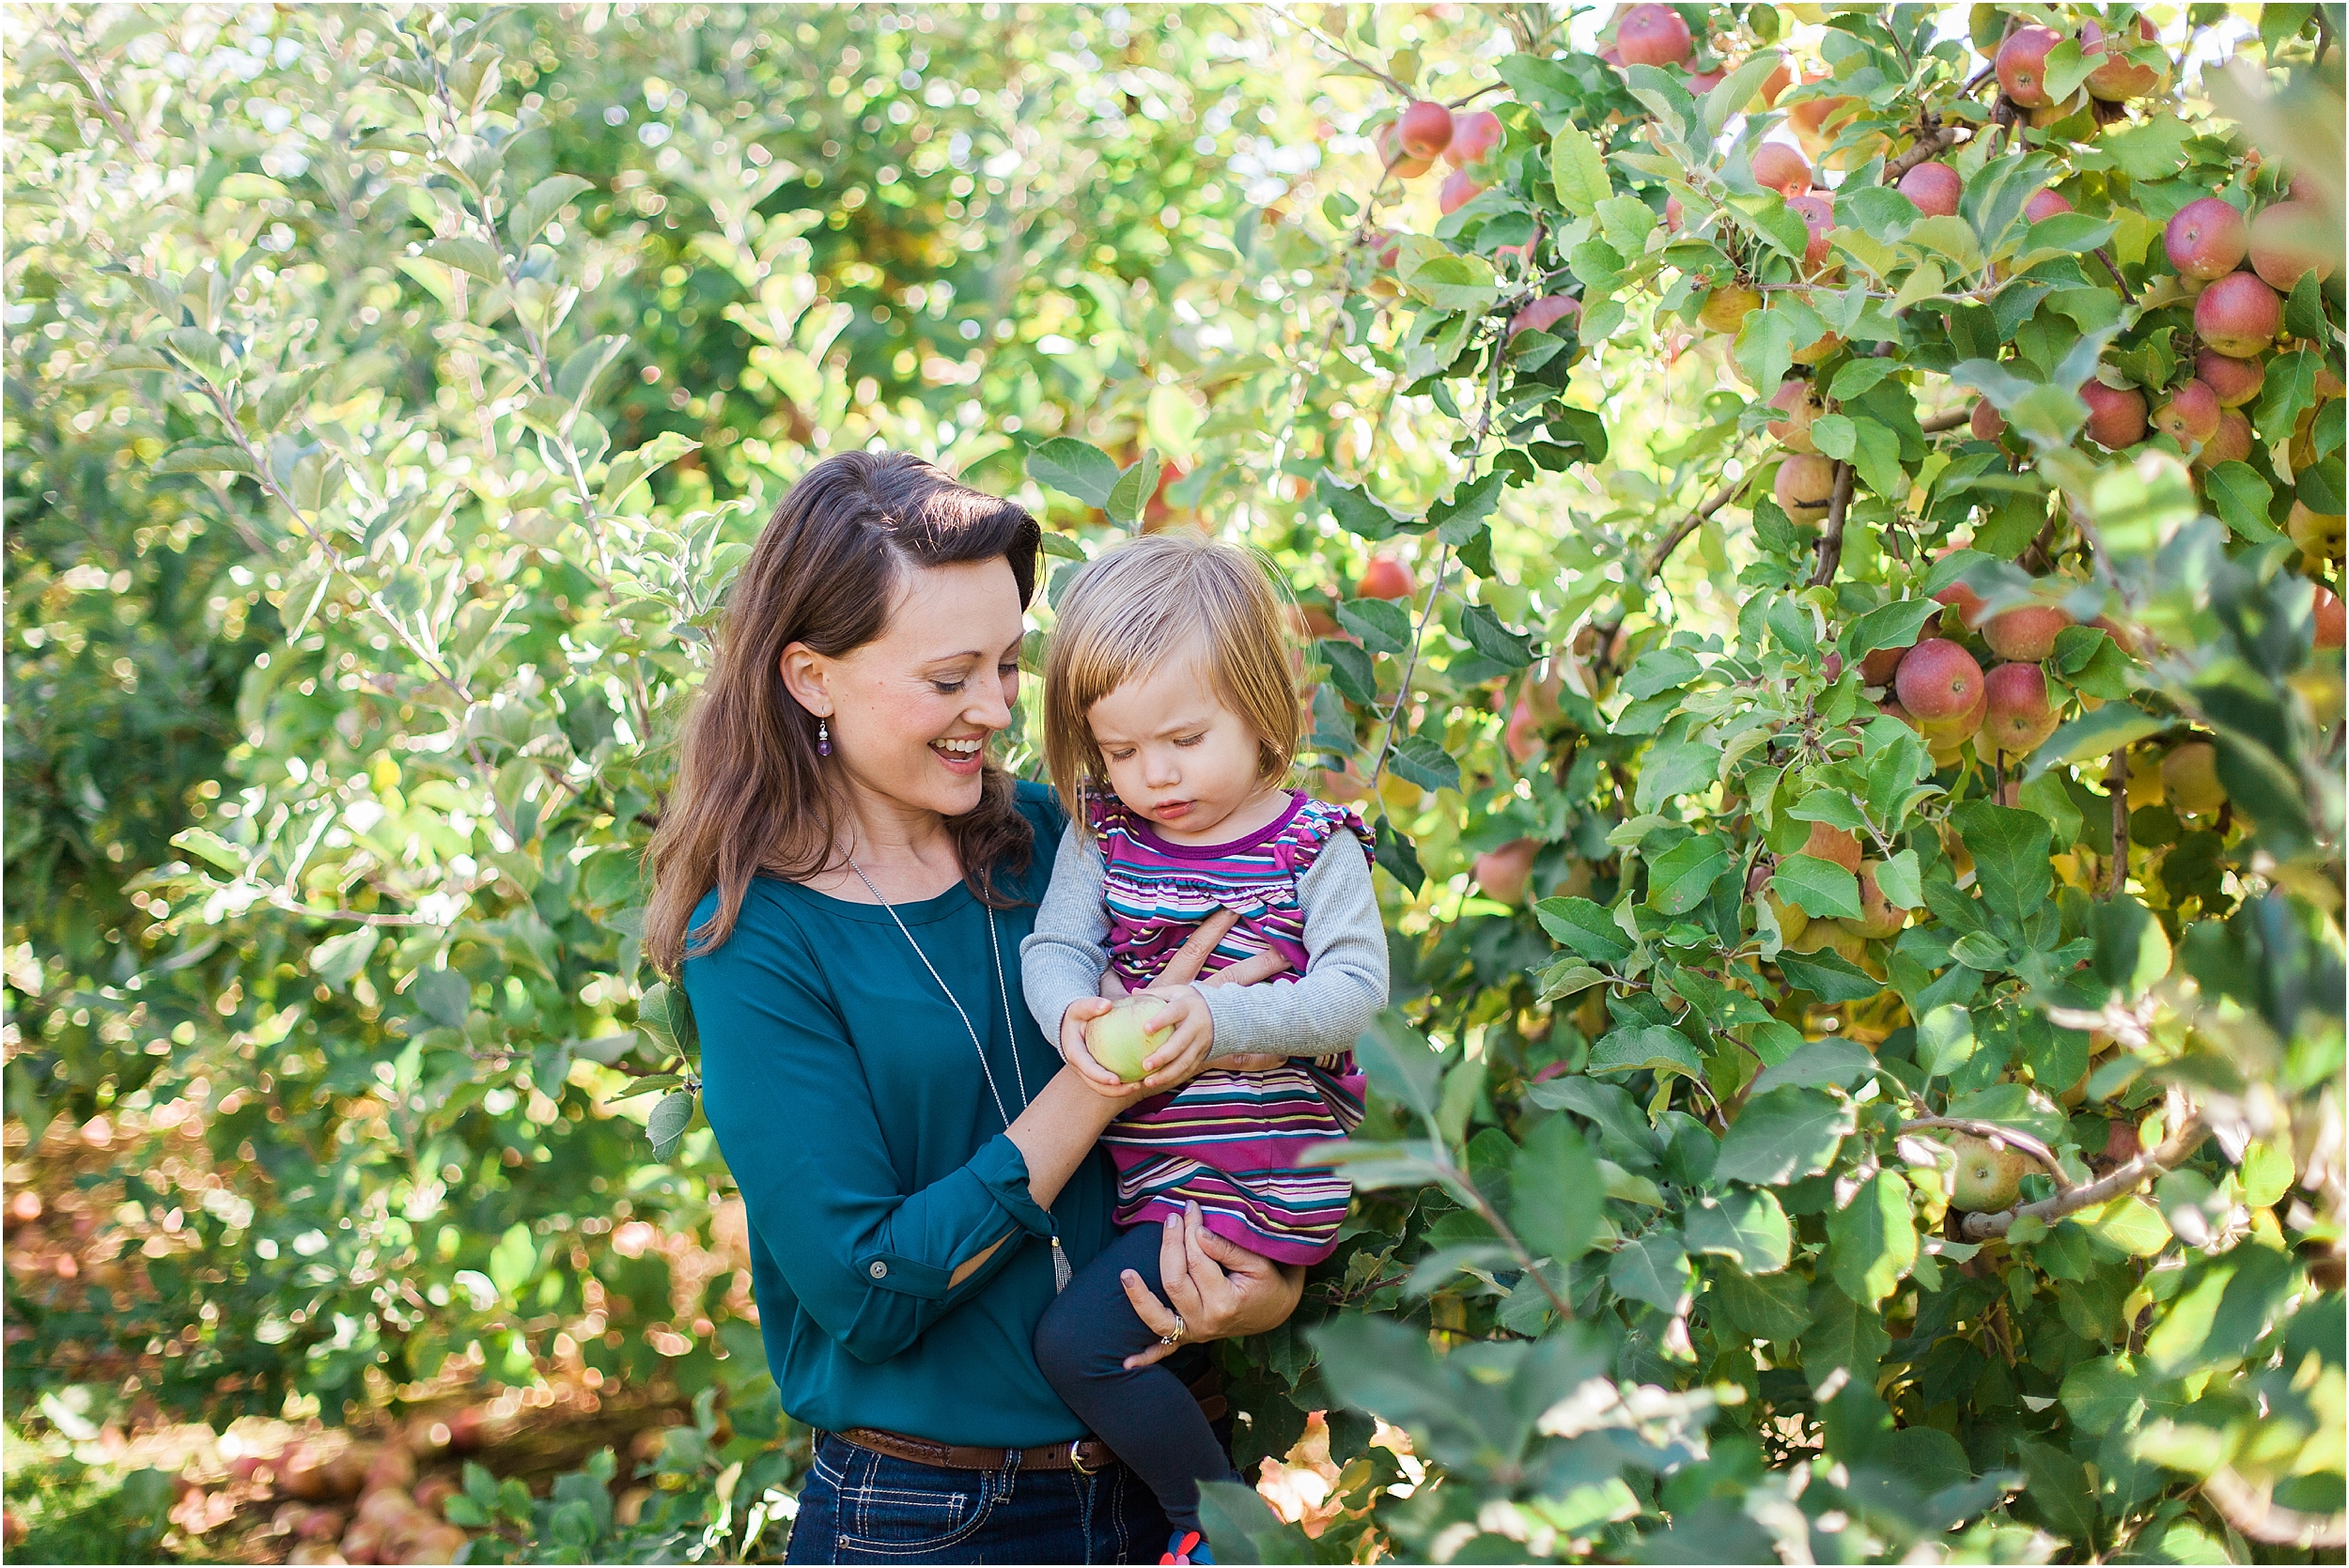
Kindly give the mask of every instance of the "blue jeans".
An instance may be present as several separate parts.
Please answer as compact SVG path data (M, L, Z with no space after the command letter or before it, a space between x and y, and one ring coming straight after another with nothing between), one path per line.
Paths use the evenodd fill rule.
M819 1436L786 1550L789 1563L1155 1563L1166 1545L1170 1529L1148 1487L1122 1464L1089 1476L1073 1470L1022 1472L1010 1466L988 1472L934 1467L861 1449L827 1432Z

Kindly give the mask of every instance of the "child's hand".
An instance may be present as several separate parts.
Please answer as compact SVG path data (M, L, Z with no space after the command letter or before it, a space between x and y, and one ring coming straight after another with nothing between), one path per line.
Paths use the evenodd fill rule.
M1144 1061L1145 1077L1141 1087L1154 1093L1178 1086L1195 1077L1206 1064L1213 1044L1213 1017L1204 996L1193 985L1164 986L1163 982L1138 994L1143 1001L1162 1003L1162 1009L1148 1021L1153 1028L1172 1023L1173 1034Z
M1136 1088L1122 1081L1092 1055L1085 1041L1085 1026L1090 1020L1111 1012L1111 1004L1103 999L1080 999L1066 1009L1061 1022L1059 1047L1065 1061L1088 1087L1107 1097L1122 1099L1130 1097Z

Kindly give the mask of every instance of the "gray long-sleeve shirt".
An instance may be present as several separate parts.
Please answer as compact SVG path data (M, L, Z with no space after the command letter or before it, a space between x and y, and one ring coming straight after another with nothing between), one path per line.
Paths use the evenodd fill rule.
M1368 866L1355 833L1338 829L1298 881L1309 970L1293 981L1202 987L1214 1025L1212 1054L1330 1055L1349 1049L1388 999L1389 974L1386 939ZM1020 949L1024 995L1047 1038L1057 1041L1063 1014L1073 1001L1098 996L1110 924L1104 905L1105 868L1097 846L1072 825L1064 831L1049 889Z

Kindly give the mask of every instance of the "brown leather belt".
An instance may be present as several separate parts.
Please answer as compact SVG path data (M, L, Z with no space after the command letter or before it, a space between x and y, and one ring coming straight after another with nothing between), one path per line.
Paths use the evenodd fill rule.
M835 1435L853 1446L927 1467L963 1470L992 1471L1003 1469L1014 1452L1018 1456L1017 1469L1023 1471L1059 1471L1074 1469L1083 1474L1094 1474L1118 1463L1107 1445L1093 1437L1019 1450L938 1443L876 1429L859 1428L840 1431Z
M1094 1437L1018 1450L981 1446L946 1444L879 1429L853 1427L833 1434L852 1446L931 1467L994 1472L1004 1467L1012 1453L1017 1452L1019 1471L1075 1471L1090 1475L1120 1463L1108 1445ZM1208 1421L1220 1420L1228 1412L1229 1403L1221 1391L1220 1374L1212 1367L1188 1387Z

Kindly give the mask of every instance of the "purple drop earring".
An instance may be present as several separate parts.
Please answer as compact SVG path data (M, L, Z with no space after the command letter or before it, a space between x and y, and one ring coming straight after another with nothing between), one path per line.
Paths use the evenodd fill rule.
M830 756L832 750L829 738L828 722L819 717L818 753L822 756Z

